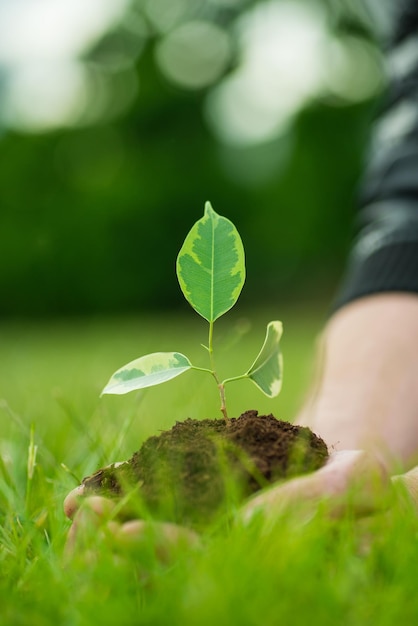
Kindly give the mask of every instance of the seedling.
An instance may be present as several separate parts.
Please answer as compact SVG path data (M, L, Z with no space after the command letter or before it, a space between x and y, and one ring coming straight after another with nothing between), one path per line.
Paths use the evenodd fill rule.
M204 216L196 222L188 234L178 255L176 269L181 289L187 301L209 324L208 345L204 346L209 356L209 368L196 367L184 354L177 352L158 352L143 356L123 366L112 375L102 394L124 394L131 391L157 385L176 377L188 370L196 370L209 373L214 379L218 387L221 401L221 411L225 419L228 419L225 394L225 385L230 382L248 378L268 397L276 397L280 392L282 380L282 360L279 343L282 333L282 323L278 321L269 321L263 346L250 368L243 374L220 381L216 370L213 347L214 322L234 306L241 292L245 279L245 256L241 237L232 222L216 213L208 201L205 206Z

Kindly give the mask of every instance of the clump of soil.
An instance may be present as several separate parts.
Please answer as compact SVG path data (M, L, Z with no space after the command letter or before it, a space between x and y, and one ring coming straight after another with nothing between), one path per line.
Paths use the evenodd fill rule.
M104 495L119 497L136 487L142 500L150 512L158 518L179 523L200 526L206 523L232 499L236 503L274 481L317 469L323 465L329 456L326 444L308 428L278 420L272 415L259 416L257 411L248 411L239 417L228 420L196 420L190 419L176 423L172 429L147 439L129 461L118 466L111 466L83 479L86 495L97 493Z

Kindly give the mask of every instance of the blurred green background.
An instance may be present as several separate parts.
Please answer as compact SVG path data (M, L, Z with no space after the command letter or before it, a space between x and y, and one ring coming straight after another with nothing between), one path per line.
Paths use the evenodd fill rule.
M88 0L0 0L0 316L31 317L83 314L108 314L181 308L185 306L174 275L175 257L190 226L203 215L204 202L209 199L218 213L228 216L240 231L247 253L248 276L242 299L245 304L273 304L301 296L313 299L328 296L336 286L351 238L356 191L371 120L384 85L380 53L374 40L378 13L356 0L325 1L313 0Z

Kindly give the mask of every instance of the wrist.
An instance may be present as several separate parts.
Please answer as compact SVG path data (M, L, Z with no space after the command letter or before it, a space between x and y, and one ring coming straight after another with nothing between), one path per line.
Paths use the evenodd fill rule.
M418 435L416 412L418 404L418 351L418 297L406 294L381 294L351 303L335 314L328 324L322 337L317 382L309 399L299 416L297 422L308 426L325 440L332 449L364 449L376 455L389 467L399 469L403 466L410 466L415 461L418 448Z

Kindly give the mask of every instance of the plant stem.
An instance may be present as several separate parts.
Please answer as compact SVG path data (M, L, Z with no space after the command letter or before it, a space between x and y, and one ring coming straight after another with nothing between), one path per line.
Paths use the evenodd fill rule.
M248 374L246 372L245 374L239 375L234 377L228 378L223 381L222 380L222 385L224 385L227 383L245 379L248 378Z
M227 379L227 381L220 383L217 375L215 371L211 369L198 367L193 365L192 369L196 371L200 371L208 373L212 375L215 380L216 384L217 384L220 395L221 401L221 405L220 409L226 421L229 419L227 414L226 407L225 392L224 383L235 379Z
M209 326L208 348L211 370L215 373L215 366L213 352L213 321L209 321Z
M226 421L229 419L227 414L225 393L224 384L220 382L216 370L214 357L213 352L213 321L209 321L209 326L208 349L210 362L211 372L216 382L220 394L221 404L220 409Z
M225 421L228 421L229 419L227 412L226 405L226 401L224 384L223 383L219 383L217 377L215 379L217 382L221 400L221 405L220 409L224 417Z

